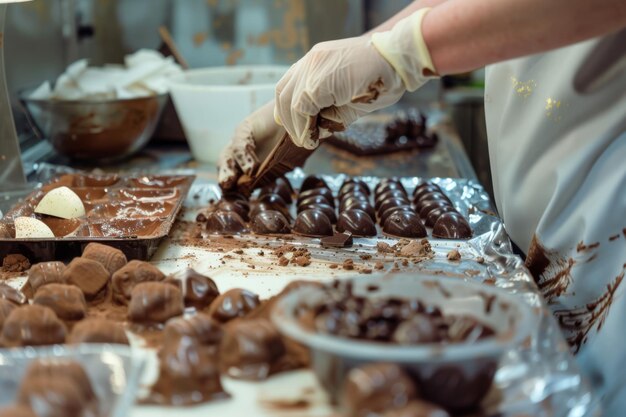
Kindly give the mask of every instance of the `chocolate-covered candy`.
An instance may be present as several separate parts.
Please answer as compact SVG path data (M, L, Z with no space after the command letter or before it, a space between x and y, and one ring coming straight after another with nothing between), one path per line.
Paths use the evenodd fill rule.
M28 301L27 297L20 291L4 283L0 283L0 298L8 301L16 305L22 305L27 303Z
M325 204L319 203L321 204L315 204L305 205L300 207L300 212L312 209L320 211L324 213L328 218L332 224L336 223L337 219L336 212L333 206Z
M342 211L351 210L361 210L367 213L370 218L374 221L376 220L376 214L374 209L369 203L362 201L352 201L349 203L347 203Z
M53 310L58 317L63 320L79 320L85 317L87 309L87 305L82 291L77 287L73 285L59 284L53 283L39 288L35 294L33 301L34 305L40 305L48 307Z
M409 199L403 191L398 189L393 189L384 192L378 196L375 200L375 207L377 211L381 204L387 200L387 199L392 198L400 199L409 203Z
M131 297L131 290L138 284L144 282L157 282L165 280L165 276L158 268L147 262L137 260L133 260L115 273L112 278L112 285L113 299L120 304L127 304Z
M166 283L156 282L146 282L135 285L131 293L131 299L129 304L128 313L129 319L135 323L152 324L164 323L170 318L182 315L184 311L184 305L183 296L180 290L175 286Z
M396 211L388 217L383 226L383 232L389 235L400 237L413 238L426 237L427 233L419 217L414 213L406 211Z
M425 314L416 314L416 315L401 323L396 329L392 337L393 341L399 344L410 345L428 343L434 343L441 340L439 333L438 325L442 319Z
M367 237L376 236L377 232L376 227L370 216L364 211L356 209L343 211L339 216L337 222L337 230L340 232L349 232L356 236Z
M434 210L439 209L443 207L452 207L450 203L446 200L437 199L435 200L420 200L420 204L416 205L416 209L419 210L420 217L427 218L429 213Z
M203 345L210 346L216 346L222 338L223 334L222 324L207 314L203 313L198 313L190 317L177 317L167 321L164 330L164 339L171 340L184 336L193 338Z
M310 175L304 179L299 191L301 193L310 189L319 188L329 188L325 180L319 177L314 175Z
M248 221L249 219L248 215L249 207L248 203L242 204L238 201L234 201L220 200L216 206L216 210L218 210L237 213L244 221Z
M120 250L107 245L92 242L86 246L81 257L96 261L100 263L112 274L127 264L127 259L124 253Z
M68 343L77 344L85 343L104 344L117 344L128 345L129 341L126 334L123 326L119 323L110 320L95 318L88 318L79 322L73 327L68 339Z
M298 199L298 206L304 200L311 197L320 196L324 197L327 201L326 204L330 204L334 206L334 197L332 191L328 188L323 187L319 188L310 189L299 194Z
M260 213L266 211L277 211L281 213L290 223L292 219L291 214L288 207L279 205L278 204L272 205L265 203L255 203L252 208L250 212L250 218L252 219Z
M419 185L414 189L413 193L413 197L415 201L421 198L423 194L428 194L436 192L442 192L441 188L435 184L433 183L424 183Z
M64 344L67 330L63 323L50 308L38 305L24 305L13 310L6 319L2 331L2 340L3 344L10 347L21 346L34 346L58 344Z
M245 222L240 215L233 211L217 210L208 214L206 226L207 231L212 234L231 235L244 233L246 230Z
M340 200L339 209L340 212L345 210L348 206L353 204L358 203L370 204L370 199L368 195L361 193L354 193L352 194L348 194L344 195L342 199Z
M90 381L82 365L75 361L65 360L46 361L40 360L30 364L21 382L17 396L17 403L30 407L38 417L82 417L98 414L98 408L97 399Z
M29 271L26 286L27 289L32 293L36 292L39 287L51 283L65 283L65 278L62 276L66 268L64 263L57 261L52 261L48 262L43 262L33 265Z
M387 210L391 208L410 205L410 203L407 199L401 198L392 197L385 200L378 206L377 213L379 217Z
M285 352L285 347L277 330L269 320L261 318L255 319L233 321L226 326L224 335L220 344L220 364L222 372L234 378L248 380L263 380L276 371L277 363Z
M307 209L298 214L293 228L293 232L304 236L318 237L325 236L330 236L333 234L333 230L331 221L326 214L322 211L314 209Z
M243 194L239 192L235 191L227 191L222 194L221 200L224 200L234 202L248 203L248 198Z
M405 406L419 394L415 383L399 365L388 363L373 363L351 369L344 382L343 393L343 405L350 417L368 417L380 415L388 410Z
M197 272L192 267L172 275L169 279L179 283L179 287L183 293L185 306L190 307L194 307L200 310L209 306L219 295L219 291L214 281L210 278Z
M224 323L233 319L247 315L251 311L258 306L259 306L260 302L258 295L248 290L238 288L234 288L221 294L211 305L208 311L209 316L220 322Z
M165 343L159 354L159 378L152 388L151 399L155 403L179 406L185 406L201 403L229 396L224 391L221 383L217 356L213 350L202 345L195 338L183 336L172 339L165 339Z
M322 205L326 205L330 206L334 208L335 204L333 199L328 199L322 195L313 195L298 201L297 210L298 212L302 211L304 207L311 206Z
M430 211L426 217L425 223L427 227L433 227L436 222L442 214L452 212L456 212L455 208L451 206L443 206L441 207Z
M448 239L467 239L472 237L472 230L468 222L460 213L450 212L441 215L433 226L433 231L432 233L433 237Z
M280 195L273 193L271 194L263 194L258 197L257 202L260 203L264 203L272 207L278 206L287 207L287 203L285 201Z
M288 219L279 211L271 210L259 211L252 219L251 226L252 231L257 234L282 234L290 232L290 227Z
M5 299L0 298L0 329L2 329L3 324L6 319L15 308L17 308L17 305Z
M345 194L352 193L356 191L364 193L370 196L371 192L368 186L363 180L355 179L349 179L344 182L341 187L339 193L340 196Z
M82 258L74 258L67 267L63 273L63 279L65 283L77 286L83 293L87 300L93 300L103 297L110 279L110 273L101 263L90 259Z
M30 262L28 258L21 254L8 254L2 261L2 270L6 272L22 272L28 270L31 266Z
M401 190L406 196L406 190L400 181L396 179L383 179L375 186L374 193L376 199L382 194L387 191L392 190Z
M422 400L414 399L407 404L401 407L391 409L383 413L381 417L452 417L444 408L429 402Z
M397 211L405 211L415 213L411 206L409 205L402 205L400 206L394 206L389 208L380 214L379 218L380 218L379 224L384 225L388 217Z
M280 195L287 204L292 204L292 196L294 191L289 182L289 181L284 178L278 178L275 182L271 187L272 192Z

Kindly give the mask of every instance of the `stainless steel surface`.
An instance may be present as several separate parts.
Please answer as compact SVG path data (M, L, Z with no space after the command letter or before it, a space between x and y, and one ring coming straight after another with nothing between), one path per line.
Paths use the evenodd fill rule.
M16 131L11 107L10 96L6 81L4 56L5 30L4 31L7 4L0 4L0 191L12 191L21 188L25 185L26 181L23 170L18 137Z
M142 148L150 139L155 129L168 97L167 93L162 95L122 100L91 101L37 100L23 96L22 100L42 138L49 140L58 153L76 160L88 160L102 162L109 162L128 157Z

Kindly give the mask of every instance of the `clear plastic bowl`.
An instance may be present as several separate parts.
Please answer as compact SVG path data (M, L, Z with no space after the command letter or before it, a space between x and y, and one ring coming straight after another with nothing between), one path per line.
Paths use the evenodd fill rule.
M438 306L445 315L467 315L493 327L496 336L482 339L473 343L403 345L357 340L316 332L303 326L296 316L297 308L321 306L327 299L323 290L309 286L294 290L277 303L272 313L272 318L280 332L310 348L313 369L321 383L336 404L339 400L344 379L349 370L364 363L385 362L400 364L418 380L423 396L436 403L445 404L451 409L464 410L478 405L490 389L500 359L508 350L520 345L532 335L537 322L529 305L522 299L497 288L456 278L420 275L405 273L352 278L354 294L370 298L392 297L421 300L424 304ZM375 293L366 289L374 284L380 288Z

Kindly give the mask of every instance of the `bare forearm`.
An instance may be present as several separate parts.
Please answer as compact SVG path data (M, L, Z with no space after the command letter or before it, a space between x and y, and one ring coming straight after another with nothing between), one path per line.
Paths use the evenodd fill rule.
M371 33L386 31L392 29L396 22L410 15L416 11L423 8L431 7L431 8L443 3L448 0L416 0L389 19L381 24L375 28L371 29L367 34L368 35L373 34Z
M626 26L626 2L622 0L497 0L447 0L436 6L425 16L422 27L422 32L436 69L442 75L469 71L496 62L542 52L613 32Z

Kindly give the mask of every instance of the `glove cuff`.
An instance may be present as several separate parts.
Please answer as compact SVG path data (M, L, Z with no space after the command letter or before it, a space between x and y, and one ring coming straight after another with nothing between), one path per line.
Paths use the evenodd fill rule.
M403 81L408 91L415 91L429 80L439 78L426 44L423 38L421 27L423 18L432 8L423 8L396 23L392 30L384 32L379 32L372 35L372 44L396 71Z

